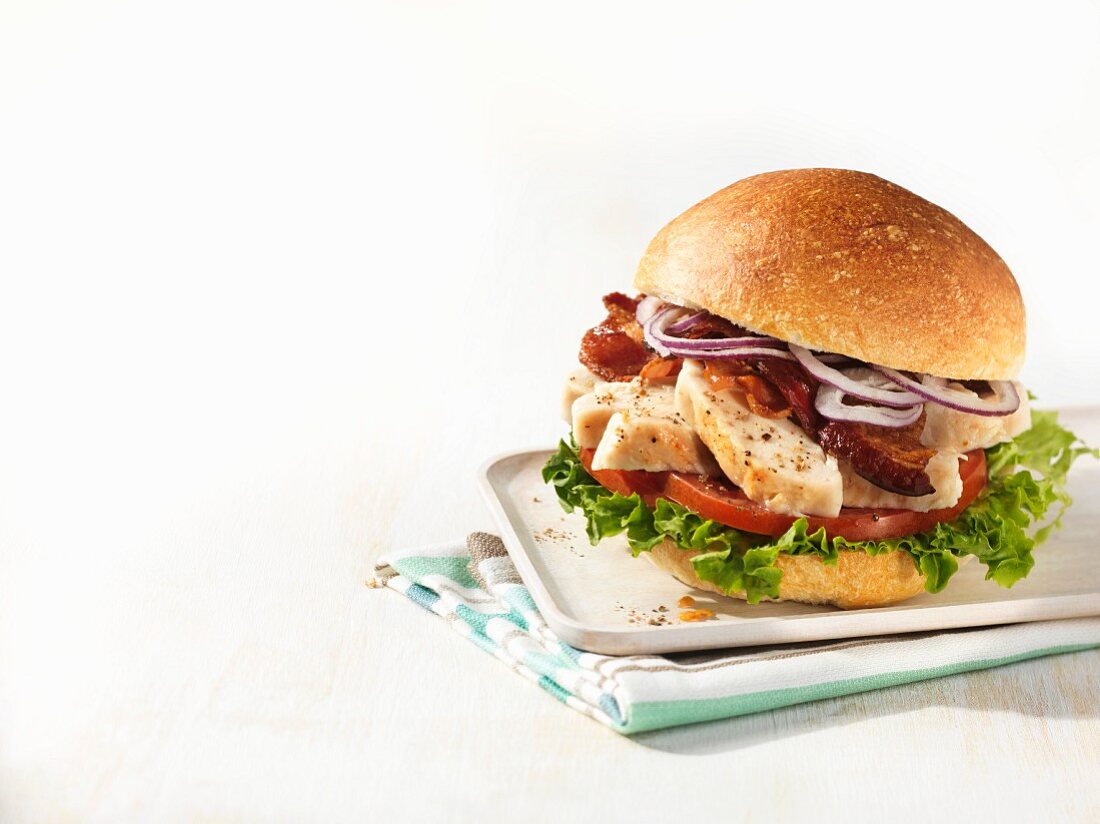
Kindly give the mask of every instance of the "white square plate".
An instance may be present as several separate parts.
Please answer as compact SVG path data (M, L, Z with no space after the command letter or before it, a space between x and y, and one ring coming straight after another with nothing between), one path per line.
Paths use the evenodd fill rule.
M1036 565L1027 578L1008 590L984 579L985 567L975 561L962 565L942 594L924 594L894 606L850 611L790 603L753 605L688 588L641 557L632 558L624 537L606 540L596 547L589 545L581 515L563 513L552 489L543 482L539 473L551 450L510 452L489 461L480 471L480 486L516 567L551 629L564 641L581 649L607 654L644 654L809 641L1063 618L1100 614L1100 547L1095 537L1100 526L1100 462L1083 457L1070 475L1069 491L1076 500L1064 519L1064 528L1036 551ZM1091 444L1100 443L1100 408L1064 412L1060 420ZM698 606L714 610L717 618L697 623L679 623L677 600L691 594Z

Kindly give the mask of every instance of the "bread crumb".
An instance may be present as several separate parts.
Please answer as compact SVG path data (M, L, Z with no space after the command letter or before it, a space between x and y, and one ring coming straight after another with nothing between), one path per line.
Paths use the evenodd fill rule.
M631 624L646 626L667 626L669 622L667 617L660 612L661 608L655 608L650 611L657 614L646 614L640 609L636 607L629 607L617 601L612 609L619 612L625 612L626 621ZM668 608L664 608L666 612Z
M686 595L681 597L677 603L677 606L681 608L690 608L695 607L696 604L695 599L688 595Z

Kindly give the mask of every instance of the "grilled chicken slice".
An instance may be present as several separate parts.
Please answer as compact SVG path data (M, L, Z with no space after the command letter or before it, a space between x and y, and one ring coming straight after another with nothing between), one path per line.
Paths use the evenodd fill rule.
M686 360L676 385L677 406L712 453L728 479L743 490L750 499L764 504L773 511L788 514L808 514L832 517L839 513L843 497L842 478L835 458L826 455L820 446L791 418L766 418L752 413L743 393L733 389L715 391L704 377L702 364L694 360Z
M1014 438L1029 428L1031 424L1030 407L1026 389L1018 381L1014 384L1020 398L1020 407L1010 415L1000 416L982 416L956 411L936 403L925 404L926 423L920 439L922 444L930 448L952 450L963 452L978 448L986 448ZM964 386L952 383L951 389L966 390Z
M573 432L577 444L583 448L594 448L593 469L606 469L658 471L675 471L704 475L717 475L720 470L702 442L676 409L673 385L655 384L636 379L628 382L597 383L593 392L577 397L572 406Z

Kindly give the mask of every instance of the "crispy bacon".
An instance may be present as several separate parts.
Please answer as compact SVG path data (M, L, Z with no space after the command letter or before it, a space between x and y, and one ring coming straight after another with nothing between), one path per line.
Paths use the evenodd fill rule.
M684 338L693 339L739 337L746 336L750 334L747 330L724 319L710 314L706 314L695 322L690 328L682 333Z
M589 330L582 339L579 357L581 363L600 378L609 381L627 381L638 375L646 364L657 356L644 343L642 331L635 317L638 300L616 292L605 296L603 301L608 313L607 318L597 326Z
M786 401L770 382L756 375L747 375L737 378L737 382L745 392L746 401L751 411L759 416L772 419L789 417L793 411Z
M704 365L704 377L716 391L732 388L744 393L747 405L753 413L768 418L784 418L790 416L792 411L782 394L778 392L774 385L757 374L752 364L746 361L707 361Z
M622 321L636 322L636 313L640 299L631 297L619 292L613 292L606 295L601 300L610 314ZM640 326L637 339L641 339Z
M683 359L676 357L668 357L666 358L654 358L643 366L639 374L641 378L652 381L676 377L682 369Z
M716 392L731 388L741 389L738 378L757 374L751 362L742 360L705 360L703 364L703 376Z
M582 364L605 381L627 381L636 376L651 358L651 353L634 341L624 332L602 324L590 330L583 338L579 357Z
M814 400L819 383L799 364L791 361L770 358L757 361L756 366L760 373L772 383L780 394L785 398L795 419L807 433L814 437L820 424L820 417L814 406Z
M893 428L841 421L828 421L817 434L820 445L829 453L847 460L856 472L880 488L903 495L918 496L932 494L935 490L924 468L936 452L923 446L919 440L926 421L923 412L918 421L906 427Z

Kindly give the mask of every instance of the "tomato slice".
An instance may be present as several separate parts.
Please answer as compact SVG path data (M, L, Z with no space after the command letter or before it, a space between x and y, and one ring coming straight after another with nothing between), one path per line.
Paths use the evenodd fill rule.
M592 470L591 463L594 450L581 449L581 460L588 471L604 486L612 491L627 495L637 492L651 507L657 498L667 498L707 518L743 531L772 536L782 535L798 517L772 512L759 503L749 500L741 490L729 484L701 476L675 472L656 472L609 470ZM984 450L967 452L966 460L960 460L960 472L964 488L959 500L953 507L923 512L899 509L843 507L837 517L806 516L811 533L823 526L829 536L839 536L851 541L877 540L902 537L931 529L938 523L953 519L974 501L985 486L987 476Z
M592 457L595 450L582 448L580 452L581 461L588 472L608 490L627 496L637 493L651 508L658 497L668 497L665 491L671 472L658 472L615 470L592 470Z

